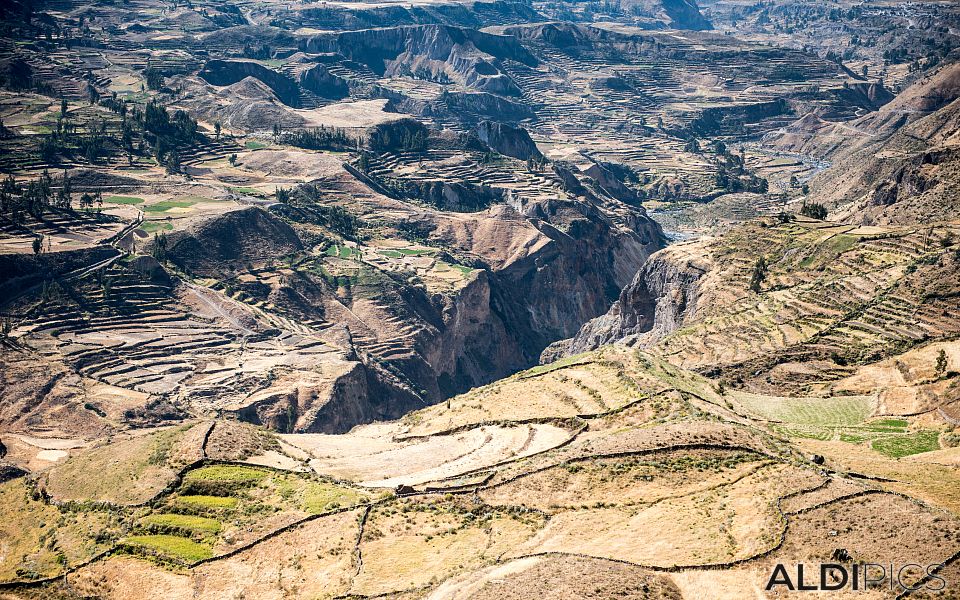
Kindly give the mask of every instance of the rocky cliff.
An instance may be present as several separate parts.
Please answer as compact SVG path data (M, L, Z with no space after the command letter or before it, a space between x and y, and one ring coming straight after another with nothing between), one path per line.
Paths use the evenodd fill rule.
M440 83L453 82L481 92L513 96L521 94L519 88L498 66L498 61L509 59L529 65L536 65L536 60L514 37L489 34L474 30L442 25L424 25L371 30L317 34L303 38L299 44L302 51L314 53L338 53L358 63L364 64L377 74L387 76L410 75Z
M294 80L279 72L268 68L254 61L236 60L217 60L209 60L199 74L202 79L214 85L221 86L228 86L239 82L248 77L252 77L262 82L270 88L284 104L295 108L299 106L299 87Z
M428 6L411 5L359 5L355 7L344 5L312 5L288 14L280 14L276 19L296 27L308 26L323 30L354 30L403 25L442 24L478 28L504 22L516 23L544 20L542 16L528 3L497 0L492 1L468 2L432 3Z
M960 213L956 178L951 175L960 163L956 150L956 139L960 131L960 64L949 64L909 87L881 108L855 121L848 126L837 125L846 135L842 143L833 147L829 155L834 166L811 181L812 200L838 210L838 216L850 223L911 223L919 221L950 220Z
M541 362L551 362L559 358L595 349L610 343L640 344L653 343L681 326L685 321L696 316L700 298L700 283L708 268L706 262L695 254L690 254L673 246L652 255L621 292L618 299L605 314L589 321L571 338L558 341L547 348L541 356Z
M502 123L491 121L482 121L476 128L477 137L491 149L501 154L522 160L533 158L538 159L543 157L526 130L521 127L513 127Z

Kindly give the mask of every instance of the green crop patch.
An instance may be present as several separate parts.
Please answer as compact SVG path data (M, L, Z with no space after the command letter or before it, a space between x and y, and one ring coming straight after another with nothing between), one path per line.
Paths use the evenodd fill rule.
M348 259L359 253L358 251L352 247L333 244L324 249L324 256L337 257L345 259Z
M909 425L908 421L901 419L875 419L864 424L864 428L873 431L901 431L906 429Z
M236 465L213 465L201 467L191 471L185 476L184 481L205 481L235 483L249 484L253 484L260 481L269 476L269 472L265 470L256 468Z
M212 549L210 545L194 541L190 539L178 536L163 534L151 535L132 536L124 539L123 544L155 551L171 557L178 558L189 562L193 562L211 557Z
M183 495L177 497L174 503L188 508L194 508L218 510L227 510L235 508L239 502L237 498L228 496L192 495Z
M142 210L145 212L155 213L168 211L175 208L190 208L196 203L193 201L180 200L182 201L166 200L168 201L162 201L144 206Z
M262 142L250 140L245 142L245 147L250 150L257 150L267 148L270 144Z
M173 226L171 223L156 221L146 221L141 224L140 229L147 233L154 233L158 231L169 231L173 230Z
M188 473L184 478L181 489L182 494L193 495L229 496L240 490L256 486L271 474L267 471L248 467L228 465L214 465L199 468Z
M898 436L891 436L875 440L871 445L874 450L892 458L897 458L931 451L939 449L939 432L934 430L922 430L910 434Z
M215 534L219 532L221 528L220 522L215 519L205 517L167 513L149 515L141 519L141 524L145 526L153 526L161 528L165 528L178 529L191 532Z
M872 438L865 436L841 432L839 437L840 441L855 444L860 444Z

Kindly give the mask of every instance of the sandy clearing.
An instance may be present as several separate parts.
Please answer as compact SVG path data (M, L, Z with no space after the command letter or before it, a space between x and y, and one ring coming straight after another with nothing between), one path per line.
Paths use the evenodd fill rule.
M43 461L52 462L58 462L68 457L70 453L64 450L42 450L36 454L36 458Z
M537 424L512 427L496 426L485 426L454 434L437 436L408 442L394 442L384 438L371 439L365 435L348 434L339 436L310 434L310 438L294 435L286 436L284 440L316 456L309 464L317 473L352 480L371 487L393 487L400 484L413 485L460 475L469 471L489 466L504 460L528 456L556 446L570 438L570 432L554 425Z
M425 600L467 600L482 588L491 582L498 580L510 575L520 573L543 561L543 557L527 557L508 562L504 564L494 565L471 573L466 576L452 579L445 582L427 596Z
M275 468L292 471L306 471L307 469L300 463L297 460L278 452L270 450L258 455L249 457L242 462Z
M320 126L350 128L364 128L410 116L402 113L395 113L384 111L389 100L383 99L342 102L332 104L313 110L297 110L297 114L303 117L309 126Z

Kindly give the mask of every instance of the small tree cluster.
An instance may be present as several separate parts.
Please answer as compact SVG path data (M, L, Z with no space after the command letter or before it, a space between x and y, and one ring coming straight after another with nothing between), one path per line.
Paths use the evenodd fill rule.
M312 129L305 129L282 133L275 129L275 136L282 143L302 148L316 150L345 150L355 148L357 144L357 139L350 136L341 128L320 126Z
M828 212L824 205L817 203L804 203L800 210L800 214L807 217L819 220L823 220L826 219Z
M40 178L23 183L19 182L11 175L4 179L0 187L0 216L18 225L23 224L26 216L30 215L37 219L41 218L45 213L57 210L73 210L72 203L73 194L71 181L66 171L60 179L53 179L46 170ZM100 198L98 191L95 198Z
M376 152L405 151L423 151L427 150L428 131L426 127L418 121L409 118L373 126L368 135L368 145L370 149Z

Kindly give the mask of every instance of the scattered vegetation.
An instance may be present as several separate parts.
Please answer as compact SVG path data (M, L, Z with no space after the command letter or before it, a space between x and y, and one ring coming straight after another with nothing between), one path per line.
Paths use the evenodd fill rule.
M939 449L939 432L932 430L921 430L910 434L886 437L874 440L871 445L874 450L892 458L898 458Z

